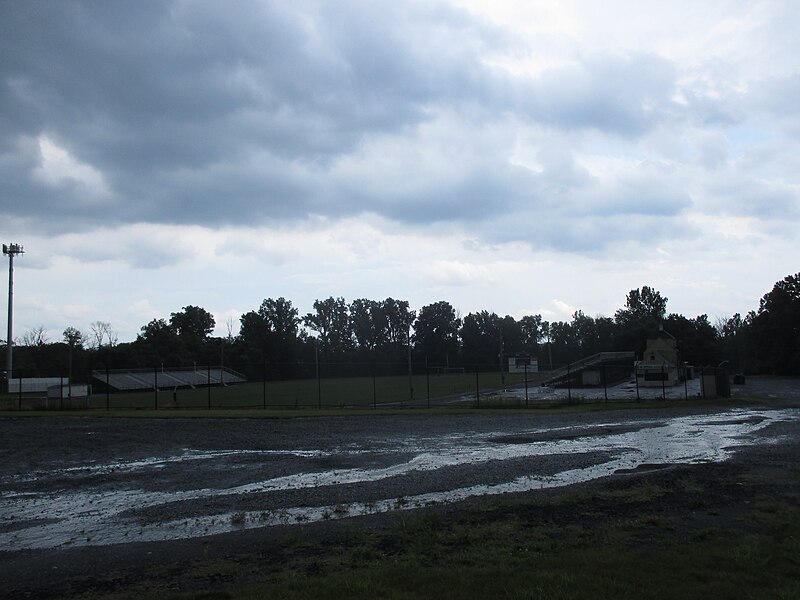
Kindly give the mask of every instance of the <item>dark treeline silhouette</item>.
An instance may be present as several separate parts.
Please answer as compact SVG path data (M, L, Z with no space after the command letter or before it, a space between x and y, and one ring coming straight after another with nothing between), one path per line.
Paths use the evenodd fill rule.
M461 317L451 304L443 300L411 311L408 301L387 298L383 300L331 298L314 301L313 312L301 316L290 300L266 298L257 309L241 315L239 333L222 338L210 336L216 324L214 317L201 307L187 305L166 319L156 319L143 326L135 342L118 343L109 323L95 322L89 335L68 326L61 341L50 343L41 327L27 333L15 349L15 377L69 375L81 382L92 369L144 369L225 364L253 379L311 376L308 366L317 362L339 365L341 373L347 373L346 365L372 365L372 369L392 365L400 374L409 361L434 367L495 370L510 356L528 355L539 359L540 369L562 366L601 351L644 351L647 337L662 327L678 339L682 360L701 367L729 361L732 370L755 374L800 374L800 273L780 280L761 299L757 310L710 322L706 313L691 318L667 312L667 298L648 286L628 292L625 305L612 316L591 317L577 310L568 321L547 322L541 315L524 316L519 320L484 310Z

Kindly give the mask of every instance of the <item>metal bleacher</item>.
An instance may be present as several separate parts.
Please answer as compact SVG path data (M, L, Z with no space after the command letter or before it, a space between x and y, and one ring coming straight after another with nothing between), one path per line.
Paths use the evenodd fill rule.
M163 368L155 370L106 371L96 370L92 372L93 379L102 384L107 384L109 388L115 391L139 391L144 390L181 388L187 387L192 388L203 386L212 386L238 384L246 382L245 376L229 368L212 367L203 369L190 368L184 369L177 369Z
M579 376L583 371L600 368L608 366L617 366L629 360L632 368L635 357L635 351L625 352L601 352L572 363L564 367L553 372L549 378L541 383L542 386L552 387L556 387L564 385L569 381Z

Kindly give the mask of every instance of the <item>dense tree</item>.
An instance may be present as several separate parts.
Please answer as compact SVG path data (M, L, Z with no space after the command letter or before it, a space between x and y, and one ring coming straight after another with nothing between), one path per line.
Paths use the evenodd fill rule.
M617 329L613 319L609 317L598 316L594 320L594 325L596 333L596 342L597 340L596 352L602 352L617 350Z
M761 298L758 311L752 321L752 334L755 347L752 349L757 368L761 370L768 370L777 374L800 374L800 273L786 277L774 285L773 289Z
M72 377L75 360L75 356L78 351L83 349L86 339L83 333L79 330L70 326L65 329L63 333L63 338L68 350L68 364L67 371L69 380L72 381L73 375Z
M241 315L238 339L241 342L247 347L254 350L259 350L263 352L268 348L270 339L270 327L265 317L257 311L250 311Z
M356 299L351 303L349 308L351 327L356 347L361 350L372 351L381 346L386 342L387 329L386 324L386 316L381 302L367 299Z
M743 319L739 313L735 313L732 317L719 320L717 327L717 331L721 344L722 357L729 362L732 368L737 372L743 372L748 369L747 360L751 323L756 314L752 311Z
M545 341L546 337L545 330L545 323L540 315L526 315L519 320L521 339L523 350L532 356L537 356L539 349L539 344Z
M524 346L521 325L511 315L507 315L501 319L499 324L501 336L502 345L504 356L514 356L524 352Z
M497 314L483 310L476 313L470 313L464 317L460 333L464 360L467 365L478 365L489 366L499 365L502 341L501 320Z
M155 345L165 345L170 343L175 334L175 332L169 324L163 319L153 319L141 328L141 333L137 336L137 340Z
M193 305L184 306L180 312L171 313L170 318L170 325L175 332L180 336L184 338L190 338L196 341L201 341L206 340L213 330L216 324L213 315L204 309Z
M270 331L275 335L278 343L285 346L294 342L298 334L298 328L301 321L298 315L298 310L292 306L292 302L280 296L277 300L269 298L263 300L257 313L262 316L266 322Z
M420 309L414 325L414 335L415 347L418 353L427 358L430 364L443 365L449 365L455 360L459 347L458 334L461 321L452 305L444 300L424 306Z
M571 327L574 343L581 357L589 356L599 351L599 338L595 320L591 317L587 316L580 310L573 313Z
M65 329L63 333L63 339L65 344L71 349L82 348L86 341L84 334L79 330L70 326Z
M717 331L705 314L690 319L678 314L670 314L665 321L664 328L677 339L682 361L699 366L716 365L721 361L721 356Z
M615 320L619 325L626 326L633 324L637 324L647 329L651 329L663 321L666 314L667 298L661 296L659 291L644 285L641 289L633 289L627 295L625 308L618 310L615 314Z
M416 315L415 311L409 309L409 302L404 300L397 300L390 297L383 300L383 308L386 318L386 339L388 344L396 348L400 347L404 347L409 343L410 329L415 319Z
M132 367L144 368L157 364L165 363L177 366L188 360L196 360L196 348L188 352L182 340L181 341L174 329L164 318L152 320L142 327L141 331L133 345L134 347Z
M581 357L575 330L569 322L559 321L550 324L549 328L550 350L552 357L555 366L567 364L573 362Z
M329 357L344 354L353 348L352 332L350 323L348 306L343 297L334 298L330 297L324 300L315 300L313 305L315 312L309 313L303 318L303 322L308 328L317 333L320 349L326 352Z
M617 329L614 339L615 350L632 350L640 354L644 351L648 336L654 335L663 324L666 314L667 298L662 296L659 291L644 285L641 289L634 289L627 294L625 308L616 311L614 319Z

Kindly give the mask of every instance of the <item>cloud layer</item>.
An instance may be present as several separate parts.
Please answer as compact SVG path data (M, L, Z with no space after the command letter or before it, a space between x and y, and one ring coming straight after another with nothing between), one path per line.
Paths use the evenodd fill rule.
M381 234L400 229L419 238L459 237L487 245L520 244L524 251L613 260L658 247L702 248L708 236L734 235L744 247L756 248L773 238L791 244L800 220L800 108L799 43L793 26L800 21L800 6L792 2L676 3L609 3L601 12L596 3L368 2L105 2L35 1L0 4L0 206L8 235L45 235L54 240L49 265L66 255L81 262L122 260L133 269L158 269L183 260L180 247L165 250L163 237L186 238L175 233L140 238L141 228L189 228L184 231L237 231L245 239L259 231L318 231L352 219L381 223ZM484 269L443 254L439 263L444 279L458 285ZM117 244L73 244L71 235L104 237L107 231L120 231Z

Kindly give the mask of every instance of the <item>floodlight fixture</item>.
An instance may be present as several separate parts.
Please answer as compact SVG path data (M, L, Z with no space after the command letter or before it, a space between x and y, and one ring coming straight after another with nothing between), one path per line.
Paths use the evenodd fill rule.
M13 263L15 255L24 254L23 246L13 243L2 245L3 254L9 256L9 275L8 298L8 318L7 337L6 344L7 348L6 357L6 384L10 386L13 370L13 287Z

